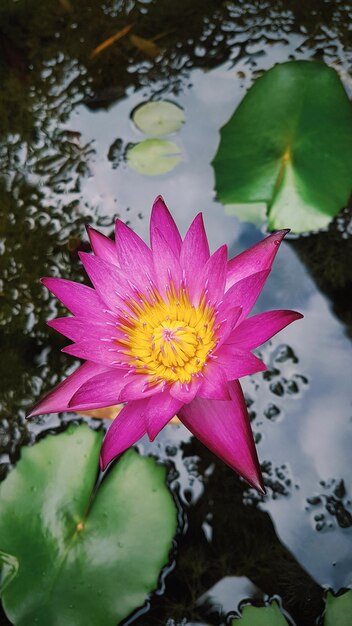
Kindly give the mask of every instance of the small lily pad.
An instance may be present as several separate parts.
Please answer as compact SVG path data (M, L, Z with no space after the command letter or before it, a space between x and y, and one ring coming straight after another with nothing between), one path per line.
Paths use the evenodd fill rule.
M336 597L329 591L326 598L326 608L324 616L324 626L351 626L352 622L352 590L350 590L345 593Z
M94 492L102 435L84 426L71 427L63 434L47 437L32 447L24 448L19 462L0 487L0 547L1 595L6 614L15 626L81 626L86 623L92 626L114 626L144 603L146 594L156 588L161 568L166 564L176 526L176 508L171 495L165 484L165 470L152 459L139 456L132 448L110 470L95 494Z
M132 114L132 119L136 127L145 134L155 137L169 134L178 131L182 126L185 121L184 111L176 104L166 101L151 101L142 104L135 108Z
M139 173L148 176L152 176L164 174L175 168L181 160L181 153L179 147L174 143L166 140L156 139L147 139L128 149L126 155L127 162L130 167Z
M337 74L334 70L320 63L309 61L296 61L277 65L266 73L255 82L231 118L221 130L221 139L218 151L213 162L218 197L224 205L251 203L266 203L270 229L291 228L293 232L313 231L327 226L333 218L346 204L352 189L352 111L350 102ZM244 218L252 222L253 211L250 210ZM258 213L254 212L254 219L258 220Z
M263 607L246 606L243 608L241 618L232 620L232 626L288 626L287 622L280 611L278 604L274 601L269 606Z

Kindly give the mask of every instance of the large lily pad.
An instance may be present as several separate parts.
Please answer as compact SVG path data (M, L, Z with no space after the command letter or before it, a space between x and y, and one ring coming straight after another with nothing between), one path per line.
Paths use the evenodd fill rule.
M249 91L230 120L221 130L221 142L213 162L218 197L224 205L251 203L247 221L252 221L253 207L263 202L267 204L269 229L290 228L296 233L324 228L347 202L352 189L352 111L348 98L336 72L323 64L307 61L298 61L277 65L258 79ZM236 213L236 207L232 207L231 211Z
M243 608L241 618L232 620L232 626L288 626L287 622L280 611L278 604L274 601L269 606L263 607L246 606Z
M126 453L107 475L93 499L92 494L95 483L102 436L85 426L71 428L59 436L48 436L35 446L23 449L21 459L0 487L0 540L1 560L5 569L2 582L2 599L7 616L17 626L115 626L136 608L143 604L147 593L156 587L160 571L167 561L172 539L176 528L176 508L171 495L165 484L165 471L150 458L140 457L133 449Z
M181 153L179 147L173 142L160 139L147 139L127 149L126 159L129 166L137 172L148 176L152 176L164 174L174 169L181 160Z
M352 590L351 590L339 596L334 596L330 591L327 595L326 600L326 608L324 622L324 626L351 626L352 622Z
M171 102L165 101L151 101L139 105L132 113L132 119L137 128L146 135L157 137L175 132L181 128L185 120L185 116L183 110L177 105Z

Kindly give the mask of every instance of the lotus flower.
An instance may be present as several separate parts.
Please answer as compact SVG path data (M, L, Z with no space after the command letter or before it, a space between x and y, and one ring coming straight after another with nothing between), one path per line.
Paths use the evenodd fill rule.
M28 417L43 413L95 409L122 402L126 404L107 432L101 451L102 470L117 456L146 434L152 440L174 415L202 442L255 488L262 490L263 484L245 402L238 378L266 370L265 364L251 351L302 315L286 310L270 311L247 317L256 301L267 278L280 243L288 230L283 230L273 234L228 262L226 244L210 255L201 213L197 215L183 240L162 198L158 196L153 205L150 226L151 249L123 221L117 220L115 242L89 227L88 232L94 254L80 253L80 258L94 288L59 278L45 278L41 281L74 315L55 319L47 323L74 342L62 350L86 361L35 406Z

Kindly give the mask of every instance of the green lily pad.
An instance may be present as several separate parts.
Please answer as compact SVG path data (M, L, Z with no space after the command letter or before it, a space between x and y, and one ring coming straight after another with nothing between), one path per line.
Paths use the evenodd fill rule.
M167 101L150 101L138 106L132 113L132 119L136 127L145 134L150 136L157 137L175 132L180 129L185 121L184 111L177 105Z
M278 604L274 601L269 606L263 607L245 606L242 610L241 618L232 620L232 626L288 626L287 622L280 611Z
M331 592L328 592L326 599L326 607L324 621L324 626L352 626L352 589L343 594L335 597Z
M297 233L326 227L334 216L346 205L352 189L352 109L347 96L336 72L325 65L309 61L298 61L277 65L257 80L247 94L230 120L221 130L221 139L218 151L213 162L218 197L223 204L266 203L270 229L290 228Z
M5 612L15 626L103 626L114 626L144 603L146 594L156 587L160 571L167 561L176 525L176 508L171 495L165 484L165 470L152 459L139 456L132 448L111 469L93 497L102 435L83 426L69 428L65 433L55 436L48 436L33 447L23 448L21 460L0 486L0 548L2 555L0 563L4 564L1 593Z
M168 172L175 168L181 160L181 153L179 148L174 142L158 139L147 139L133 146L127 150L126 157L128 165L137 172L149 176L161 175Z

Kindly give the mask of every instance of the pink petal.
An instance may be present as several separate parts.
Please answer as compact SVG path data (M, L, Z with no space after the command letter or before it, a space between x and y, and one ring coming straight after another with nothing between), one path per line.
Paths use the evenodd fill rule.
M122 338L122 333L117 330L114 322L98 321L95 319L84 319L77 317L65 317L61 318L56 318L47 322L48 326L54 329L62 334L66 337L75 342L85 341L88 337L97 341L103 341L110 342L119 338Z
M193 402L185 406L178 412L178 416L184 424L198 439L227 464L236 471L250 484L260 491L264 491L260 469L246 407L241 388L237 382L229 385L232 400L227 402L203 399L196 397Z
M187 403L191 402L197 393L199 388L202 383L201 377L193 377L191 381L188 383L181 384L179 381L172 384L170 390L170 394L175 398L183 403Z
M98 231L88 225L87 227L87 231L92 249L95 255L106 261L115 265L119 265L116 251L115 242Z
M217 308L218 312L216 326L219 327L217 331L218 338L218 342L216 348L217 349L225 342L235 327L242 313L242 307L233 307L227 303L222 302Z
M224 292L226 278L227 264L227 246L223 245L209 258L199 276L196 283L193 293L191 291L191 297L194 304L197 305L204 292L206 301L214 304L222 300Z
M111 425L106 435L102 445L100 457L100 464L103 471L107 466L116 456L120 454L139 440L146 432L143 414L147 400L138 400L133 402L128 403L117 416Z
M181 407L183 403L180 401L174 398L165 389L165 391L151 397L148 401L148 403L144 412L144 418L147 432L151 441L153 441L157 435L170 419L172 419Z
M254 273L257 273L263 270L270 270L282 240L289 231L289 229L285 229L272 234L243 252L229 261L227 275L226 289L229 289L233 284Z
M121 347L117 344L113 342L106 342L92 338L88 338L81 341L67 346L62 349L62 352L81 359L104 365L108 368L109 367L115 368L128 367L126 356L121 351Z
M160 384L150 385L150 377L139 373L135 374L132 371L126 378L125 385L121 391L120 400L122 402L146 398L161 392L162 381Z
M99 408L113 405L118 403L121 390L125 384L125 370L113 369L109 369L91 378L81 385L79 389L74 394L69 402L69 406L74 409L78 406L88 408Z
M186 278L186 284L190 292L192 292L196 284L198 275L199 275L210 256L208 240L205 231L202 215L200 212L193 221L187 232L181 248L180 260L181 268L184 270Z
M220 367L216 361L211 361L203 368L202 377L202 384L198 392L199 397L215 400L230 400L228 388L227 378L225 373L221 366Z
M297 312L288 310L276 310L274 311L268 311L243 320L233 331L227 338L227 343L232 343L237 347L252 350L268 340L274 335L291 323L299 319L303 318L303 315Z
M120 220L116 220L115 227L115 241L118 258L121 267L128 276L130 276L133 282L138 282L142 281L142 287L145 282L145 273L154 280L154 270L152 253L150 249L136 233Z
M106 367L94 363L86 362L75 370L74 372L60 383L35 405L27 417L30 418L36 415L48 413L53 413L71 410L69 407L69 402L76 391L88 380L96 375L106 371Z
M224 371L228 381L235 380L241 377L253 374L267 369L264 363L257 357L248 351L240 349L239 350L235 344L223 344L216 354L217 359L216 364L220 366Z
M158 229L164 236L170 248L176 257L179 258L182 241L180 234L176 225L162 197L158 196L154 202L151 215L150 224L150 240L152 249L154 249L154 240L155 230Z
M99 317L104 307L104 304L94 289L82 284L59 278L42 278L41 280L42 284L46 287L75 315Z
M238 323L246 317L253 307L260 294L263 287L270 272L269 270L265 270L253 274L235 283L224 295L222 306L223 310L230 309L234 307L242 306L242 311L238 319Z
M125 301L128 298L136 298L136 293L128 278L120 268L99 258L86 253L80 252L79 255L85 269L97 292L105 304L110 310L114 311L126 308Z
M170 284L172 282L177 289L181 282L182 275L179 261L170 247L167 241L159 230L155 227L153 237L153 256L156 279L160 294L165 297L167 288Z

